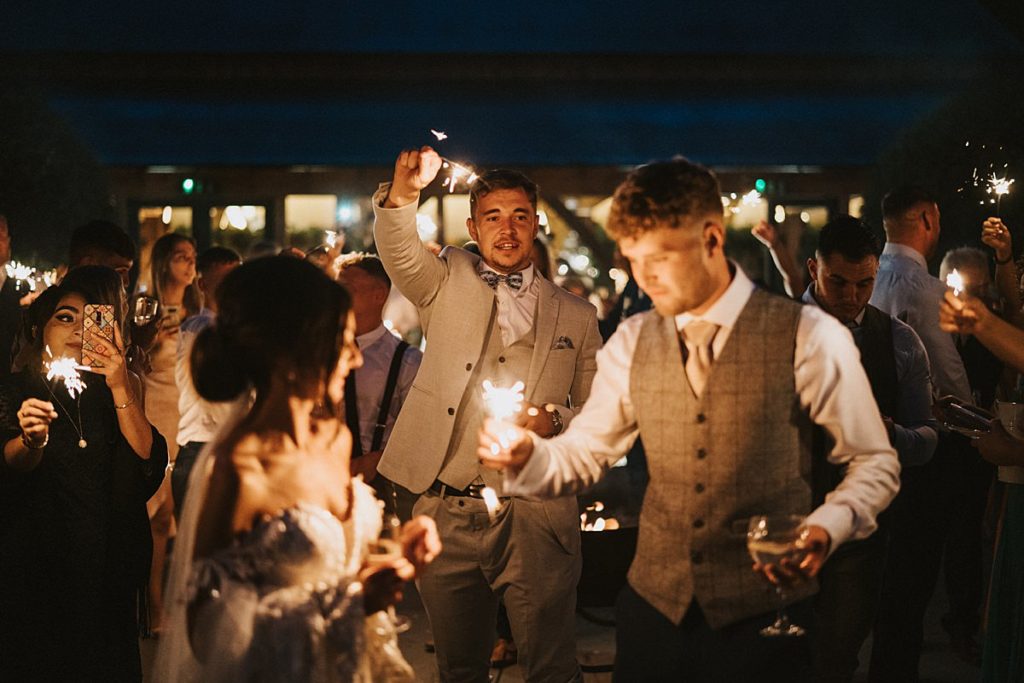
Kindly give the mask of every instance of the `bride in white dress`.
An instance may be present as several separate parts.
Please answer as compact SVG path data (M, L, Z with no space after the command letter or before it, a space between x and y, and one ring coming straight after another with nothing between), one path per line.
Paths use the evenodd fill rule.
M254 399L201 455L193 470L176 544L155 675L156 681L411 681L414 675L398 649L394 623L385 610L400 597L401 586L441 551L433 521L421 516L401 529L401 555L368 563L368 550L382 532L381 507L369 486L349 476L351 437L338 410L347 373L362 362L353 338L349 295L308 262L275 256L246 263L227 277L218 292L220 311L216 324L197 337L192 356L193 376L198 392L209 400L232 400L249 391Z

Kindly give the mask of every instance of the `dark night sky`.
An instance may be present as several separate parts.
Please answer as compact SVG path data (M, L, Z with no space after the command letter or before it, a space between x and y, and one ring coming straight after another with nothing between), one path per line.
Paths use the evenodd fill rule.
M681 152L708 163L732 165L786 163L824 164L871 163L898 132L955 93L937 87L826 92L795 88L766 92L675 93L656 97L513 91L501 98L466 95L431 98L354 91L292 95L179 96L175 94L50 91L50 102L107 164L387 164L398 147L429 143L429 127L446 129L451 135L446 151L479 160L535 164L630 164ZM403 53L414 61L417 53L472 54L627 54L776 55L884 57L896 65L906 58L987 62L1024 52L1021 43L980 5L969 0L869 2L692 2L665 0L632 3L576 0L549 2L356 3L321 0L188 2L65 3L21 2L3 12L6 51L194 53Z
M8 50L54 50L170 52L207 51L408 53L425 52L482 53L560 52L571 53L754 53L874 55L955 55L964 57L1022 51L1020 46L978 3L971 0L893 0L889 2L845 2L765 0L612 2L605 0L520 1L515 3L473 2L352 2L348 0L183 0L175 2L62 2L22 0L4 5L4 42Z

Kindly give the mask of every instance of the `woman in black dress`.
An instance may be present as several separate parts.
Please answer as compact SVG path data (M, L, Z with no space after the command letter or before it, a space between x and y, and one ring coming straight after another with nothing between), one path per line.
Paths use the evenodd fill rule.
M118 273L105 267L88 266L72 271L59 286L45 291L28 311L34 357L28 367L0 385L0 576L0 680L141 680L138 640L139 591L145 588L152 548L145 503L162 481L167 462L166 443L145 418L141 382L124 364L125 296ZM81 362L85 304L112 304L114 312L113 338L102 339L94 355L102 362L81 375L87 387L74 396L59 379L46 380L47 361L67 356Z

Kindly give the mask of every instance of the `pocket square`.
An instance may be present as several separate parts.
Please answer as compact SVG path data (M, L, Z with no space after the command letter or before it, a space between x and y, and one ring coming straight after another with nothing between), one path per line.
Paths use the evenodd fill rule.
M551 350L568 349L575 349L572 339L566 336L562 336L557 339Z

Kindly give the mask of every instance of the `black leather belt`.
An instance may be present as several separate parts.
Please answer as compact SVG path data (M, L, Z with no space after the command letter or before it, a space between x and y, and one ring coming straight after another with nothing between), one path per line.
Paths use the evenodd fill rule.
M428 489L440 496L467 497L483 499L482 491L487 486L484 484L471 484L464 489L457 489L446 484L439 480L435 480Z

